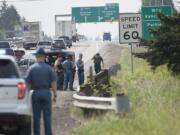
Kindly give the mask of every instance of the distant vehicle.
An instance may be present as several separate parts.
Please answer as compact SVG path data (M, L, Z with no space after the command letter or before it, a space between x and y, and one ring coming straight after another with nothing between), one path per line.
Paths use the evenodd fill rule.
M79 41L79 39L78 34L72 36L72 41L75 42Z
M24 77L25 77L27 71L30 66L36 62L36 59L34 55L30 54L26 55L24 55L18 63L18 66L20 70L21 75Z
M67 45L68 48L69 46L69 49L72 45L72 40L67 36L61 36L58 38L62 39L60 38L64 39L64 40Z
M11 46L9 42L7 41L0 41L0 48L11 48Z
M42 28L41 22L24 22L23 25L23 38L22 36L24 43L24 45L27 45L27 49L29 49L33 47L36 47L36 45L31 44L33 43L37 44L37 42L42 40L43 39ZM24 48L26 49L25 46Z
M111 33L107 32L108 33L104 33L103 36L103 41L111 41Z
M57 20L55 22L55 37L58 37L56 38L63 36L68 36L71 40L73 36L76 35L77 31L76 27L76 23L75 23L72 21L67 20L63 21L65 20L61 21Z
M31 103L29 94L30 94L26 87L26 84L24 80L21 76L18 68L14 58L11 56L5 55L1 55L0 60L0 122L0 133L8 134L27 135L31 135Z
M55 39L51 48L54 49L66 49L67 47L67 46L63 38L58 38L60 39Z
M17 48L19 49L14 49L14 51L15 57L17 62L19 62L26 53L26 50L22 48Z
M37 47L48 48L50 49L52 45L52 42L48 41L40 41L37 43Z
M23 44L23 48L25 48L27 50L32 48L36 48L37 46L37 42L28 42L30 43L25 43Z

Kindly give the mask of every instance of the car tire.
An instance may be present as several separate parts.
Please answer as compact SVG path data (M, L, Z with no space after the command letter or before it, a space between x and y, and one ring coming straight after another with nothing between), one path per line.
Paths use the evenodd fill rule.
M31 127L32 129L31 124L31 120L29 120L29 121L24 123L24 124L19 126L17 130L17 134L20 135L31 135Z

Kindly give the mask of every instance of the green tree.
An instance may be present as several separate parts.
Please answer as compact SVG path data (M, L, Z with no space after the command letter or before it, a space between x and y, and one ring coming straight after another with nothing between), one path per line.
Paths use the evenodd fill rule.
M180 24L180 14L177 14L171 17L168 17L164 15L159 13L158 16L159 17L162 24L160 28L156 29L151 29L152 34L153 32L154 38L154 39L148 42L149 49L148 54L146 58L148 62L152 65L153 68L155 68L161 65L166 64L169 70L175 73L180 73Z
M6 33L8 38L9 37L13 37L14 31L13 33L14 29L14 26L17 25L21 25L21 18L16 9L13 5L9 6L7 5L6 1L3 1L2 4L0 12L0 28L4 30Z
M5 38L5 34L4 30L0 28L0 40L6 39Z

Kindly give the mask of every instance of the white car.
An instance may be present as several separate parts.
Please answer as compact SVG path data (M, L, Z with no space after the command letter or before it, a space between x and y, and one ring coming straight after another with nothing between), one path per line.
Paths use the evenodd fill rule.
M30 55L27 55L23 56L21 60L18 62L18 66L20 70L21 75L24 77L25 77L27 71L30 66L36 62L36 59L34 55L28 54Z
M11 56L5 55L1 55L0 53L0 134L2 133L16 135L31 135L31 109L30 92L27 90L25 81L21 76L17 65L15 59Z
M52 45L52 42L48 41L40 41L37 43L37 47L41 47L47 49L45 48L50 49Z
M26 53L26 50L23 48L16 48L18 49L14 49L15 58L18 63Z

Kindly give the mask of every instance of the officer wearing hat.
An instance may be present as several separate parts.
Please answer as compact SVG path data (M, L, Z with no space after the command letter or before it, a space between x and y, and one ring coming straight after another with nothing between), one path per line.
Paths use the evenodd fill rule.
M56 102L56 98L57 96L56 92L57 90L56 75L51 67L52 66L50 66L44 62L46 57L46 56L45 52L43 48L39 48L36 50L35 57L36 55L37 62L31 66L30 67L28 70L26 79L27 85L29 90L34 90L33 95L32 93L32 98L33 118L33 123L34 135L40 135L40 124L41 112L43 112L44 120L45 135L52 135L51 117L52 105L52 101L50 88L52 88L53 94L53 101Z

